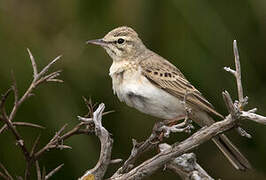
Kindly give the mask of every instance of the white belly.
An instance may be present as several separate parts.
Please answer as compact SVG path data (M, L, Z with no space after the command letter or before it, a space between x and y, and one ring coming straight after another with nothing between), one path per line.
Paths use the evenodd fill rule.
M126 71L122 75L120 72L120 75L116 74L111 75L113 82L113 90L120 100L124 102L128 105L137 109L142 112L159 118L166 119L173 119L177 117L181 116L185 114L184 107L180 100L161 89L157 87L150 83L148 79L143 76L141 76L139 71L135 72Z

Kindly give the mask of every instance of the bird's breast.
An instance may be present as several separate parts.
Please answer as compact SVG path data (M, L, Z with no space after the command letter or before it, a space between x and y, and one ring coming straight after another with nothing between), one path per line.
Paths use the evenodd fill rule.
M114 93L118 96L119 100L126 103L127 105L135 108L144 113L149 114L153 116L165 119L173 119L176 117L184 114L184 108L182 103L180 100L161 89L152 84L146 77L142 75L140 69L135 70L127 70L121 71L117 73L110 74L112 78L113 88Z

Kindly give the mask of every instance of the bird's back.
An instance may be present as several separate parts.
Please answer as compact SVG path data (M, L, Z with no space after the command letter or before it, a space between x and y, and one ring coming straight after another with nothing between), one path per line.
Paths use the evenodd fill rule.
M223 117L222 115L217 112L214 108L202 95L185 77L178 68L162 57L155 53L151 52L152 55L147 58L145 58L140 61L140 65L142 69L142 74L154 85L172 95L180 100L184 100L185 95L186 96L187 102L190 105L194 108L198 108L203 110L214 114L218 116Z

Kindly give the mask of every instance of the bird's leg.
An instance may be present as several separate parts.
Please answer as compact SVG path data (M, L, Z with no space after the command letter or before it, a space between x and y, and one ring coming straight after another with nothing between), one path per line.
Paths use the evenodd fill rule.
M191 124L192 122L188 117L187 115L184 115L171 120L168 120L164 121L164 125L161 128L162 132L162 136L167 137L169 137L170 133L183 132L190 133L192 128L193 130L194 128L192 124ZM178 122L183 119L185 120L179 124Z
M172 133L181 132L191 133L191 129L194 129L194 126L192 125L192 121L189 117L189 115L191 112L191 108L187 106L187 105L186 101L188 96L192 94L191 92L186 91L186 93L182 102L184 106L185 111L185 115L180 116L175 118L176 119L169 120L165 120L164 123L165 125L160 128L164 131L163 134L164 137L169 137L169 135L172 131ZM179 124L178 122L183 119L185 120Z

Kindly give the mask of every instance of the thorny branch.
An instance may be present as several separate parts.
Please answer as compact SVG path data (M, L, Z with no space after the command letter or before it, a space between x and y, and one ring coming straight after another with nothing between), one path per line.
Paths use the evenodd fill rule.
M26 167L25 172L24 179L28 179L30 175L30 169L32 162L35 158L34 153L30 153L29 149L26 147L24 139L16 128L16 126L24 126L38 128L43 128L42 126L31 123L23 122L13 122L14 119L16 115L17 111L21 105L27 98L31 96L34 89L40 84L44 82L53 81L62 82L61 80L55 79L57 77L61 74L57 71L44 76L45 74L51 66L53 64L59 60L61 56L59 56L46 66L43 69L40 73L38 73L37 68L36 62L29 49L27 49L31 60L33 71L33 78L32 82L29 87L26 91L22 96L23 97L19 97L18 90L14 74L12 71L12 75L13 83L11 87L2 97L1 101L0 102L1 114L1 119L4 123L4 125L0 128L0 132L1 134L4 130L9 129L12 133L16 139L16 143L20 148L25 158L26 162ZM9 95L12 90L14 94L14 105L10 113L8 114L5 109L5 102Z
M30 178L31 167L34 166L36 167L37 179L40 180L49 179L53 175L60 169L62 168L63 164L60 165L47 174L44 166L42 172L38 161L39 157L49 150L57 148L62 149L68 149L72 147L64 145L64 140L68 139L74 135L85 134L89 135L94 133L94 126L93 122L80 122L74 127L70 130L66 131L67 124L62 127L46 145L38 150L37 149L38 144L40 140L40 136L37 137L31 149L28 148L25 141L18 130L17 130L16 126L23 126L35 128L39 128L44 129L44 127L33 123L23 122L15 122L13 121L16 115L17 110L25 100L32 95L34 89L40 85L46 82L64 82L57 78L60 74L61 71L57 71L47 74L47 73L51 66L59 60L61 56L57 57L53 60L38 73L37 65L33 56L29 49L27 49L29 54L33 70L33 78L32 82L29 87L23 95L19 97L16 83L15 78L13 72L12 75L13 83L10 89L7 90L2 96L0 102L0 120L5 123L0 129L0 134L6 130L10 130L16 139L16 143L20 148L25 158L26 164L24 178L18 175L18 179L23 179L25 180ZM14 105L10 113L6 112L5 105L6 100L13 91L14 95ZM6 168L0 163L0 168L3 172L0 171L0 177L3 177L5 179L14 179L8 172ZM90 112L93 112L93 107L84 97L84 100L88 107ZM109 113L110 112L106 112L102 115Z

